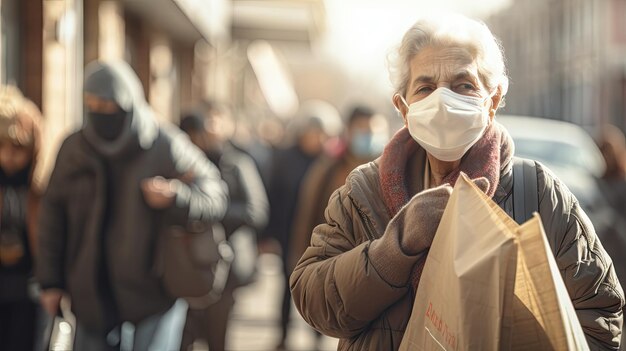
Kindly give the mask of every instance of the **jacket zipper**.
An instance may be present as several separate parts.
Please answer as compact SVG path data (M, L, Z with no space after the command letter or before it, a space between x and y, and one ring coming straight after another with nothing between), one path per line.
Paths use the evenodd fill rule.
M365 232L366 236L369 241L372 241L376 239L373 234L375 232L374 227L369 218L362 210L358 207L353 198L349 197L353 205L356 209L360 216L362 221L365 223Z

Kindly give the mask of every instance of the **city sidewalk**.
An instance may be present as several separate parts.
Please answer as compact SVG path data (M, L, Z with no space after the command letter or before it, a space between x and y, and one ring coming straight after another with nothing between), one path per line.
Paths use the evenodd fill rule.
M279 257L274 255L264 254L259 259L257 281L250 285L239 289L236 293L236 302L229 324L226 347L230 351L269 351L274 350L280 336L280 310L283 287L281 275L281 261ZM315 336L312 330L301 317L294 306L292 307L290 331L287 343L288 350L306 351L315 350ZM328 351L337 350L337 339L327 337L323 337L319 350Z

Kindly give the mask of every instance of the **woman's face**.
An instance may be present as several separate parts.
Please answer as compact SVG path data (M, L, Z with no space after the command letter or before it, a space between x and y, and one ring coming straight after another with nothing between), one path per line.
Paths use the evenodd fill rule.
M6 174L10 176L24 170L30 163L32 155L32 149L22 146L16 145L12 142L7 140L2 140L0 143L0 167Z
M491 95L479 78L477 64L473 57L467 49L459 47L450 47L430 46L422 49L410 62L410 78L405 98L409 105L425 98L438 88L445 87L459 94L475 97L487 98ZM489 109L489 114L492 119L500 101L500 95L496 93L485 102L485 109ZM397 94L393 102L401 112L406 124L406 114L408 109Z

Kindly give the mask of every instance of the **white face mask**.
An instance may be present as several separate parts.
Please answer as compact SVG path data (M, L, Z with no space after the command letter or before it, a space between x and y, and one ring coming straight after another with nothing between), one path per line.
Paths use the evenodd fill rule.
M458 94L444 87L437 89L424 99L413 103L409 106L401 95L401 99L408 108L406 119L411 136L430 154L441 161L455 161L460 159L482 136L489 123L489 116L484 105L486 99Z

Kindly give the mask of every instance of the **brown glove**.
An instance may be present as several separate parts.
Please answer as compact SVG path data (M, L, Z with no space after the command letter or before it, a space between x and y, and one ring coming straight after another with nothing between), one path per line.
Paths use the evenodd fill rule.
M432 231L423 231L424 235L432 235L427 238L421 240L422 242L429 239L427 249L422 251L426 254L424 254L418 261L413 268L410 279L410 284L413 291L415 293L417 289L424 267L428 251L431 245L440 222L445 208L445 203L443 208L438 207L436 213L437 216L436 221L436 225L434 220L431 221L430 225L435 225L434 230ZM483 177L472 180L484 193L489 189L489 181Z
M415 276L415 271L421 271L427 252L431 245L452 190L451 185L445 184L438 187L423 191L415 195L392 219L380 239L374 241L370 247L370 256L373 264L378 273L392 285L397 286L404 286L411 275ZM487 178L480 178L473 181L483 192L490 186Z
M429 248L430 248L444 211L453 188L449 184L445 184L438 187L423 191L415 195L401 210L391 221L403 221L403 230L399 232L401 246L404 252L408 255L415 255ZM485 178L477 178L472 181L484 192L489 188L489 181Z

